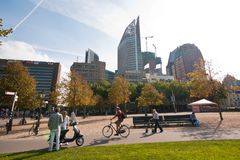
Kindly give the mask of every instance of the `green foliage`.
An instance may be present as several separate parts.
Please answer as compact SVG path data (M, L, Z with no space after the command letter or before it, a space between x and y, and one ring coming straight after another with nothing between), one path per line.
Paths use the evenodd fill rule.
M190 87L188 83L187 82L173 81L160 81L153 83L153 85L158 91L163 93L166 98L165 101L166 99L165 103L169 104L171 103L171 99L172 93L174 94L176 102L176 104L187 104L187 102L190 97Z
M141 91L144 85L143 83L130 83L130 88L129 88L131 93L130 97L130 101L132 102L135 102L140 95L141 95Z
M4 98L1 100L4 101L9 104L11 104L12 100L12 98L13 97L4 95L5 91L17 92L18 98L18 100L16 104L17 107L23 109L33 109L39 107L39 100L36 95L36 83L34 79L30 76L27 70L27 68L25 68L21 62L12 62L14 63L9 63L6 67L4 71L5 76L0 80L1 85L0 88L2 96L0 97Z
M13 30L11 28L9 29L4 29L2 28L3 24L3 20L4 19L0 18L0 37L5 37L11 33L12 33ZM1 46L1 42L0 40L0 44Z
M96 101L98 102L97 105L98 107L103 108L108 108L109 104L108 103L108 91L110 90L111 86L111 84L107 81L102 81L98 83L91 84L91 87L94 93L94 95L96 95L98 100Z
M238 160L240 153L240 140L229 140L227 141L199 141L177 142L167 142L155 143L133 144L127 144L107 146L89 147L83 147L75 148L77 147L62 149L58 152L38 151L25 152L21 153L5 154L0 155L0 160L14 160L18 159L33 160L45 160L54 159L63 160L67 159L69 160L73 159L86 160L124 160L187 160Z

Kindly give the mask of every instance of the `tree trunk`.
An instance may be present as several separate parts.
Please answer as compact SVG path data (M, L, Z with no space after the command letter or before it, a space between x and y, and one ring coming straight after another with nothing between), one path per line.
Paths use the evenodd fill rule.
M219 109L219 113L221 121L223 120L222 112L221 109L220 105L218 105Z
M83 118L86 118L86 107L84 105L83 112Z

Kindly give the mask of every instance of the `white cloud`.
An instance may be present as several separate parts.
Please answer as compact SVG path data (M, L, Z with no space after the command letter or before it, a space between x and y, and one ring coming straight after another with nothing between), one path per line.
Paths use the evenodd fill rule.
M54 61L50 59L47 54L44 54L34 49L33 46L27 43L20 41L4 41L1 47L0 48L0 57L6 59L14 59L25 60L42 61Z
M34 48L33 46L27 43L20 41L3 41L2 45L0 47L0 58L5 59L25 60L38 61L55 62L55 61L50 58L47 54L42 53ZM69 69L65 66L66 65L61 63L61 76L66 76L66 73L69 72Z

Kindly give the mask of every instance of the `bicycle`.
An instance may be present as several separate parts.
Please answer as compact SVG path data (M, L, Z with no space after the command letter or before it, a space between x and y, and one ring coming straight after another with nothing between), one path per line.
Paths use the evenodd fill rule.
M40 122L36 121L38 122L33 123L32 127L29 129L29 133L30 137L32 135L37 135L39 131L39 128Z
M113 122L109 122L111 123L103 127L102 132L103 136L107 138L110 138L112 136L113 132L113 130L115 130L117 134L117 130L113 125L112 126ZM122 124L123 125L120 125L118 133L123 137L126 138L129 136L130 132L130 128L126 125Z

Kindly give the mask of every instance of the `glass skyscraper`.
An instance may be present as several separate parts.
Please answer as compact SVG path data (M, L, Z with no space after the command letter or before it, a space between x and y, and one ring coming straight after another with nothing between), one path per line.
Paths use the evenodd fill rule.
M139 22L139 16L138 18L133 20L127 27L124 32L118 47L118 74L122 75L126 78L131 81L138 81L142 78L143 66L143 61L141 51L140 29Z

